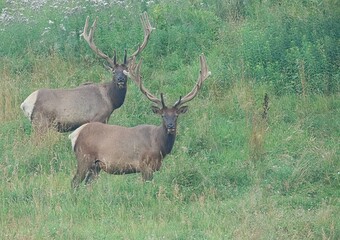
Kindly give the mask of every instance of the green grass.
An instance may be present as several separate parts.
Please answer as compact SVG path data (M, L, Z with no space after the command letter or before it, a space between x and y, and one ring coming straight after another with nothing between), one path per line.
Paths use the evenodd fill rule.
M323 1L318 9L313 3L295 1L279 4L275 1L265 1L261 4L242 4L242 0L224 2L210 0L201 5L199 1L184 2L160 1L150 5L131 0L131 8L125 8L120 5L101 7L88 3L87 8L65 18L64 8L60 6L55 11L44 5L35 21L29 21L26 25L0 22L0 46L0 239L255 239L340 239L340 221L338 215L340 208L340 134L339 55L336 8L332 7L337 1ZM74 87L85 82L107 82L112 76L103 69L100 62L73 32L82 29L86 15L98 15L100 27L96 33L96 43L104 52L111 53L114 47L120 50L126 47L131 53L142 35L137 13L141 10L148 10L151 22L156 28L145 51L142 70L145 86L155 94L164 93L168 106L192 89L198 75L198 55L204 51L212 75L205 83L198 95L189 105L189 111L178 119L178 135L172 154L166 157L160 170L151 182L143 183L140 174L117 176L102 173L91 186L83 186L76 192L71 191L71 181L76 169L76 162L67 133L62 134L51 131L42 135L34 131L18 106L34 90L45 87L56 88ZM130 80L125 104L111 115L109 124L132 126L146 123L159 125L161 120L151 112L151 104ZM267 122L261 118L264 93L269 94L269 110ZM47 34L41 35L50 18L55 24ZM35 13L27 7L21 10L28 17ZM0 1L0 8L12 7L10 2ZM324 26L321 34L316 31L318 24ZM65 24L66 32L58 28L59 24ZM113 19L113 12L116 20L114 25L107 24ZM188 34L193 35L192 41L188 41ZM68 7L75 7L73 1Z

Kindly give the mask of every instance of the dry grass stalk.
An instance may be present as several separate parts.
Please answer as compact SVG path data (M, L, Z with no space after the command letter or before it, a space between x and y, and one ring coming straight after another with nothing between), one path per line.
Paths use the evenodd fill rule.
M265 137L266 132L268 128L268 118L269 102L269 98L267 93L266 93L264 98L263 107L263 111L261 114L255 113L253 114L252 123L252 129L249 142L250 148L250 157L253 162L255 162L261 159L265 153L264 147Z

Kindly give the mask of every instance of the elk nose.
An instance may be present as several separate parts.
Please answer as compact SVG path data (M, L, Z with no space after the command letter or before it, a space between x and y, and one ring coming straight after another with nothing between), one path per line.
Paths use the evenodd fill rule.
M118 82L124 82L125 78L122 76L118 76L117 79Z
M171 129L174 128L174 124L172 123L168 123L167 128Z

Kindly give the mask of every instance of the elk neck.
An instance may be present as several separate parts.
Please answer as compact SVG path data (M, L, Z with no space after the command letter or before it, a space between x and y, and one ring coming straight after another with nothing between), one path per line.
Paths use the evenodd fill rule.
M108 87L108 95L113 107L113 109L116 109L120 107L124 102L127 90L127 87L121 88L119 88L119 87L115 80L114 80L110 82L107 87Z
M160 145L160 150L162 154L163 158L168 154L171 152L175 142L176 136L176 132L169 134L167 128L166 128L163 123L158 129L158 137L157 141Z

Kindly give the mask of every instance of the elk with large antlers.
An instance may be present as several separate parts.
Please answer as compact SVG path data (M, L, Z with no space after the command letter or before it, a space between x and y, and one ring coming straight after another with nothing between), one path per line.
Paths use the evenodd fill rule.
M158 106L152 106L152 111L162 117L162 123L160 126L148 125L139 125L131 128L113 125L109 125L100 123L91 123L85 124L77 129L69 135L77 160L77 171L72 181L73 188L77 188L83 180L87 183L96 178L101 170L111 174L124 174L141 172L143 180L151 180L154 172L159 170L161 166L163 158L170 153L173 147L176 137L177 117L181 114L186 112L188 107L182 105L193 99L196 95L204 82L210 74L207 67L206 60L203 54L200 57L201 69L197 83L190 93L177 101L172 107L168 108L164 102L163 93L160 100L153 95L143 86L140 74L141 62L137 65L133 64L129 66L135 70L130 70L131 77L139 86L141 91L147 98Z
M83 33L81 34L95 54L106 60L113 74L113 78L111 82L99 84L85 84L72 89L40 89L29 95L21 105L22 110L36 128L43 129L53 127L59 131L64 132L73 130L85 123L92 122L99 122L106 123L114 110L118 108L124 103L127 87L128 66L130 61L140 53L146 46L153 28L149 22L147 13L141 14L141 20L144 30L144 38L143 42L133 54L127 59L126 49L123 64L118 64L116 60L116 51L114 51L114 55L112 59L97 48L93 40L93 36L96 28L97 18L88 32L89 16L86 20Z

